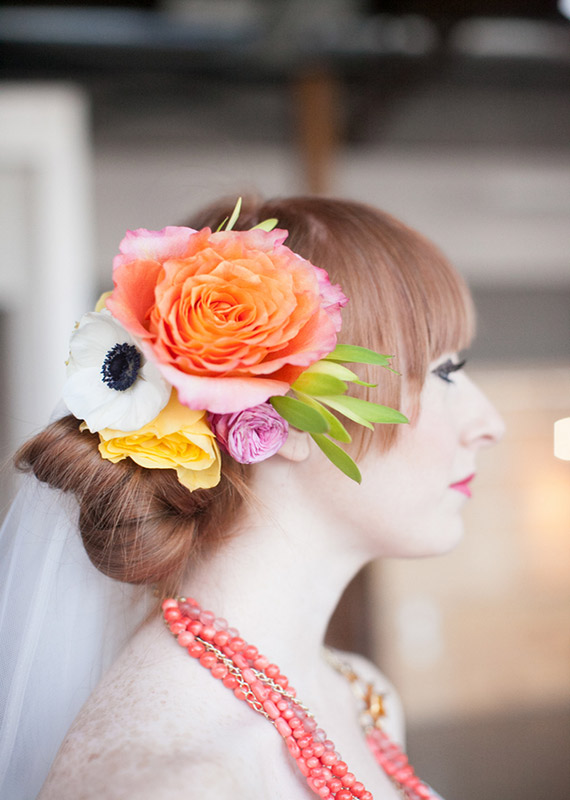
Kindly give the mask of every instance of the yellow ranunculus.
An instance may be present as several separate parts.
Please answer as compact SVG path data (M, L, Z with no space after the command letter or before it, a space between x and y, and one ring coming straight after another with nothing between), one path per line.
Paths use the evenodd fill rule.
M99 431L100 442L99 450L103 458L116 462L128 457L144 468L175 469L180 482L191 491L200 488L211 488L219 483L221 462L218 446L206 419L206 412L202 410L191 410L180 403L174 390L169 402L154 420L136 431L126 432L107 428Z

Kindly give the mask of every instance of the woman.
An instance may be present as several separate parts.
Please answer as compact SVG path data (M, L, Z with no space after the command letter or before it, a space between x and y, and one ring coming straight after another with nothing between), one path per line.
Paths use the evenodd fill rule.
M153 588L180 648L156 614L141 625L145 600L118 595L109 613L100 599L124 584L110 582L86 589L76 600L64 591L33 642L40 664L45 650L36 641L79 603L79 624L70 623L74 645L62 661L85 657L51 688L32 676L11 691L26 698L9 704L11 723L40 716L30 684L41 697L59 692L83 700L103 668L102 641L115 657L122 635L128 642L88 699L66 737L40 795L40 799L201 797L303 798L311 796L353 798L437 797L406 765L396 745L403 743L402 714L393 689L375 667L359 656L321 651L327 624L345 586L362 566L374 558L437 555L455 546L462 532L461 515L479 448L500 439L503 424L494 409L463 372L457 355L472 339L472 304L464 283L431 243L390 216L358 203L300 197L267 203L248 202L237 220L226 203L205 210L192 221L192 229L223 230L212 239L184 228L128 235L115 262L115 288L100 316L83 319L72 343L65 402L75 415L57 422L21 449L18 464L53 486L76 493L81 509L79 524L90 559L111 578ZM188 408L209 410L189 436L201 436L199 467L158 470L155 456L116 430L159 436L145 427L145 416L187 414ZM355 368L365 384L353 384L350 394L372 402L351 407L335 381L353 380L333 354L338 340L395 355L392 370L364 363ZM282 274L294 274L295 308L289 304L291 286L273 283L275 272L265 272L265 260L277 252L284 258ZM331 415L353 436L342 448L358 460L363 481L330 441L344 437ZM262 424L248 417L239 429L236 419L251 407L264 409ZM27 797L12 765L12 797ZM16 740L11 765L32 749ZM288 233L286 251L272 225L272 218ZM301 322L296 315L312 295L312 312ZM291 385L302 408L281 400ZM185 274L189 246L200 265ZM115 389L111 418L103 393ZM133 338L109 330L119 321ZM358 717L363 706L367 711L365 736ZM327 419L326 436L311 413ZM26 502L27 530L36 504ZM249 304L253 283L264 290ZM72 702L62 716L50 711L48 720L72 714ZM104 385L88 383L89 368ZM405 418L371 403L403 410ZM307 711L287 691L292 684ZM230 243L218 254L213 240ZM279 321L267 333L266 318ZM371 432L371 421L388 421Z

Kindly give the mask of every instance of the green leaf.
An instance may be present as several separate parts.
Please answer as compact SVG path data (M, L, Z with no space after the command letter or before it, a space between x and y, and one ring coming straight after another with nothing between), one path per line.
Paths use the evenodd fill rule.
M225 228L226 231L231 231L238 219L241 211L242 202L242 198L239 197L233 210L229 220Z
M346 395L331 397L327 396L323 401L326 399L327 404L344 414L348 416L347 410L358 415L369 422L374 423L407 423L409 420L400 412L395 409L382 405Z
M347 476L358 483L360 483L362 478L359 469L351 457L341 448L322 434L311 434L313 439L329 460Z
M328 361L321 359L308 368L304 373L317 373L330 375L344 381L352 382L358 385L369 387L374 387L378 384L365 382L359 379L358 375L342 364L334 361Z
M259 229L269 232L273 230L277 226L278 222L278 218L269 218L262 221L253 227L252 230Z
M344 416L360 425L373 431L373 426L370 421L369 421L342 403L345 398L344 396L321 396L313 399L315 399L323 404L332 408L340 413Z
M300 395L300 399L308 405L317 409L325 418L329 425L329 435L338 441L346 443L350 443L352 439L349 433L339 419L320 403L313 398L306 395Z
M268 400L277 412L279 414L294 427L300 430L320 434L328 432L329 428L328 422L322 414L316 409L297 399L287 396L273 396Z
M311 395L334 395L343 394L348 388L345 382L333 376L319 373L311 373L303 372L292 385L293 390L302 392Z
M379 384L366 382L357 378L352 380L352 383L362 386L372 388L379 386L377 385ZM389 369L394 372L396 371L391 369L392 368L387 367L387 369Z
M216 230L216 233L221 231L224 227L228 220L228 219L227 215L220 224Z
M382 366L390 368L389 360L394 357L378 353L372 350L362 347L351 345L337 345L334 350L325 357L325 360L356 363L364 363Z

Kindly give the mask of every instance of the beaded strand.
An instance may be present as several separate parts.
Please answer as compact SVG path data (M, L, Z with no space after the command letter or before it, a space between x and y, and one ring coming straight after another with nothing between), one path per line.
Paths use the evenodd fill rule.
M320 797L341 800L373 800L372 794L359 782L335 749L335 745L318 726L309 710L297 699L295 690L277 666L241 637L236 629L229 628L226 620L217 617L211 611L203 611L193 598L169 598L162 602L163 615L166 623L180 645L227 688L233 691L234 695L270 721L284 740L290 754L294 758L310 789ZM378 727L367 724L365 728L366 741L376 760L406 800L431 800L436 797L429 788L418 779L402 750ZM339 671L345 672L347 668L332 663Z

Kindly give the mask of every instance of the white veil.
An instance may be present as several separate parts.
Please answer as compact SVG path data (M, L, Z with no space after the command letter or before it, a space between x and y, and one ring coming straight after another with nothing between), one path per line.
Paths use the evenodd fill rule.
M41 484L34 477L27 477L0 530L0 797L10 800L32 800L38 793L67 730L104 671L150 609L148 592L105 577L92 565L84 551L77 526L78 508L75 499Z

